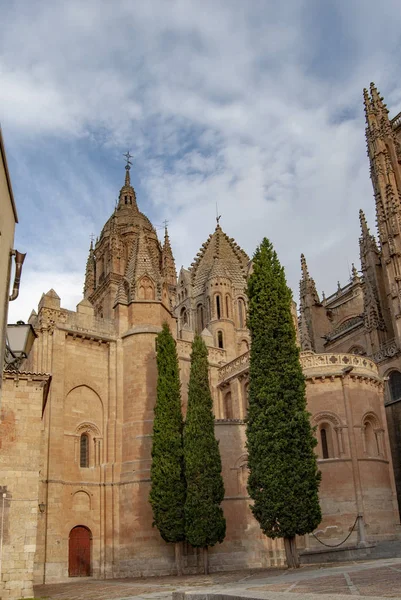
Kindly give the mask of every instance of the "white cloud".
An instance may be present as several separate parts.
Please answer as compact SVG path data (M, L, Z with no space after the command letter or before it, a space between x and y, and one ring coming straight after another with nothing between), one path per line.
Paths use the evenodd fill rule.
M7 138L21 219L16 242L29 245L21 299L12 308L12 316L28 312L50 286L57 290L64 306L73 307L82 289L89 233L99 233L111 211L123 177L123 168L116 170L115 158L129 147L135 152L134 173L140 207L159 225L167 217L170 221L170 235L178 266L187 266L214 226L215 205L217 201L224 230L251 254L263 235L270 237L278 250L297 300L300 252L304 252L319 289L332 290L349 275L347 263L358 262L358 209L364 208L373 229L374 209L365 150L361 90L375 79L395 111L401 102L397 60L401 17L395 0L387 2L388 13L373 0L273 3L230 0L196 2L191 0L135 2L122 0L55 3L17 3L5 12L6 25L0 45L0 105Z

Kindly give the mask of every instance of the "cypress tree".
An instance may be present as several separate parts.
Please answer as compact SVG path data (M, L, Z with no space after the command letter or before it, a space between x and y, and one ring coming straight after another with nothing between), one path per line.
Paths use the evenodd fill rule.
M151 489L149 499L153 510L154 522L165 542L175 543L176 562L178 574L181 575L181 542L185 539L184 510L186 487L184 473L183 442L183 420L181 406L179 368L175 342L167 323L163 323L162 331L157 335L157 365L158 369L157 392L157 398L154 413L151 478Z
M291 292L287 286L284 271L270 242L265 238L255 252L252 271L248 283L249 312L248 325L251 334L249 406L247 421L247 440L249 473L248 491L254 503L251 509L265 535L271 538L282 537L284 541L288 567L300 566L294 536L307 534L315 529L321 521L321 513L318 496L320 477L314 452L316 441L306 408L305 382L299 359L299 350L296 344L295 328L291 312Z
M213 404L209 386L208 363L208 351L202 338L196 334L192 347L190 375L188 391L188 406L184 434L184 447L185 477L187 484L187 491L185 507L185 523L186 539L192 546L203 548L204 570L208 573L208 547L222 542L225 536L226 524L222 509L220 505L224 497L224 486L221 472L222 468L218 442L215 437L214 426Z

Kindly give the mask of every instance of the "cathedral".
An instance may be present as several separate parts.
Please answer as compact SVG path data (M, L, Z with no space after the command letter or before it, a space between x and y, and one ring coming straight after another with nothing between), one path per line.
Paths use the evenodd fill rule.
M38 418L38 507L35 524L36 541L32 557L34 582L60 582L75 576L102 578L171 574L175 573L174 546L164 543L153 523L149 501L152 431L157 379L155 340L165 321L176 339L182 386L182 404L185 415L192 339L199 332L208 348L216 433L222 459L225 494L223 509L228 524L225 541L210 549L211 571L285 565L285 555L281 540L266 539L252 515L247 490L247 459L245 439L250 337L246 325L247 304L246 285L252 262L234 239L224 232L219 222L201 247L189 269L182 268L177 278L173 249L166 227L162 243L150 221L142 212L130 179L129 159L118 203L89 252L84 283L84 296L75 311L64 309L60 298L53 288L43 295L29 319L38 337L18 379L19 393L23 393L23 380L42 381L46 391ZM400 426L401 422L401 147L398 139L401 117L390 119L384 102L373 85L365 92L366 132L378 222L378 242L369 231L365 218L361 213L361 274L354 267L351 281L328 298L320 298L303 256L301 260L300 315L293 304L293 312L306 382L308 409L316 429L318 465L322 473L320 496L323 519L315 536L328 545L339 544L350 534L347 544L359 549L400 537L397 492L401 494ZM198 549L184 546L184 569L191 574L202 568ZM324 548L311 535L297 540L305 558ZM4 386L3 406L6 411L16 393L16 376L8 374ZM18 487L10 480L7 493L18 495ZM10 437L11 425L3 433Z

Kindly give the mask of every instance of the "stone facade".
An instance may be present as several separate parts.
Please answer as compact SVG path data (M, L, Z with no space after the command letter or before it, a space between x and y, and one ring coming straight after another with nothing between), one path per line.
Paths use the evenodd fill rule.
M385 380L385 403L399 504L401 503L401 234L401 113L390 119L387 108L375 85L371 84L370 91L364 90L367 149L375 201L379 244L369 230L364 213L360 211L361 234L360 241L361 272L353 266L351 279L345 286L337 285L337 290L328 297L319 298L314 281L309 274L304 256L301 257L302 277L300 289L301 301L301 337L303 349L318 352L346 352L369 357L377 363L379 375Z
M198 253L190 268L181 270L177 281L174 258L167 230L162 244L148 218L139 211L128 165L115 210L88 254L83 299L74 311L64 309L54 289L43 295L30 320L38 336L25 367L26 372L51 373L52 381L43 418L43 430L36 442L41 463L38 497L45 506L44 514L31 513L38 526L34 566L35 582L55 582L82 575L104 578L175 573L174 548L163 541L153 524L149 501L153 412L156 396L156 336L166 320L176 339L181 372L183 409L186 413L191 344L196 331L203 336L209 351L210 380L225 483L224 512L228 523L225 541L210 550L210 570L285 565L281 540L271 541L262 534L249 508L245 438L250 340L246 324L246 281L252 266L247 254L217 225ZM365 353L392 351L383 333L390 322L387 310L380 309L378 300L384 289L379 280L378 251L366 227L364 242L372 287L367 291L365 277L355 272L349 285L321 304L303 258L299 331L295 303L293 313L299 342L304 350L301 359L307 382L308 405L319 442L317 449L322 476L320 497L324 514L319 534L333 544L343 540L356 520L358 524L350 540L362 542L395 538L399 519L384 407L382 369L373 361L354 352L363 348L363 332L372 326L378 334ZM190 573L202 568L200 552L184 546L184 568ZM298 541L300 547L310 547L318 543L309 536ZM353 335L352 348L338 342ZM3 433L6 442L12 435L10 428ZM23 400L15 395L16 405Z
M39 503L44 501L39 495L39 473L42 467L43 435L42 416L46 403L50 380L50 376L27 373L5 373L3 379L0 431L0 510L2 522L1 533L2 539L0 597L5 600L33 596L33 570L38 528L47 517L39 511Z

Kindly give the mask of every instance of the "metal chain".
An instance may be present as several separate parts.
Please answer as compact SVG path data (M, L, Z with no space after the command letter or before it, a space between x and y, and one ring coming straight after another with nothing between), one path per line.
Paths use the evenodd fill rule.
M329 548L335 548L340 546L346 542L348 540L352 533L358 520L359 516L357 516L353 525L349 533L345 539L341 542L339 544L331 545L327 544L322 541L312 532L312 534L318 542L319 542L323 545Z

